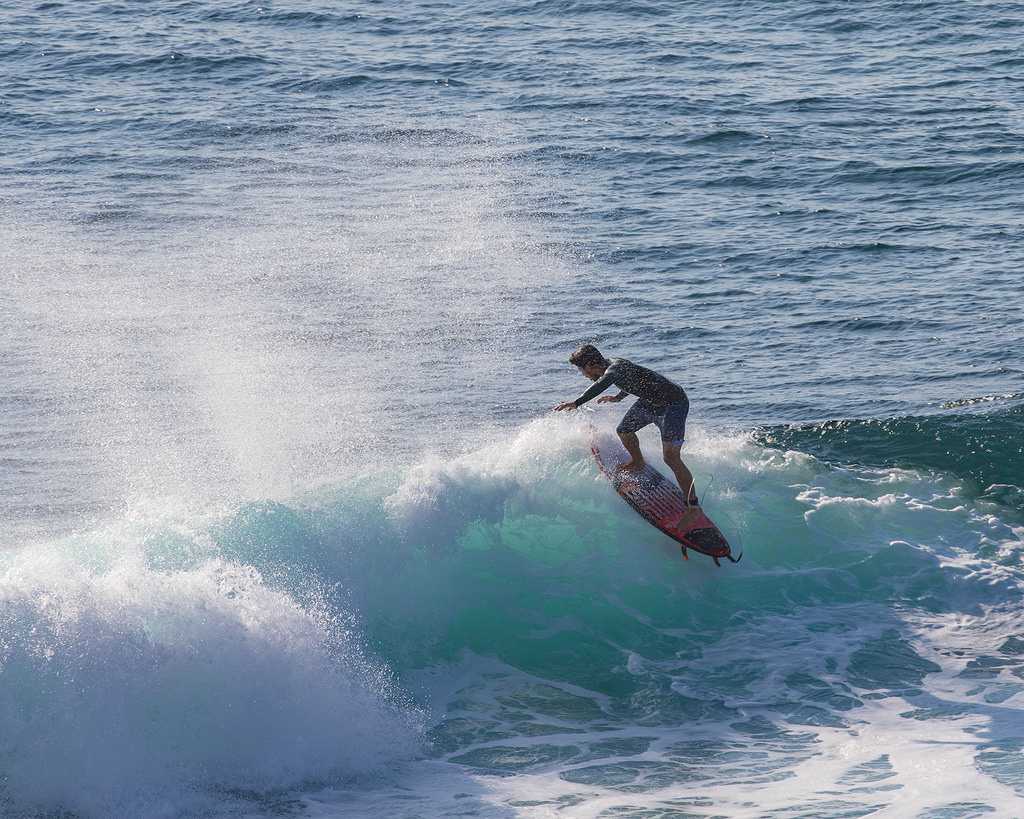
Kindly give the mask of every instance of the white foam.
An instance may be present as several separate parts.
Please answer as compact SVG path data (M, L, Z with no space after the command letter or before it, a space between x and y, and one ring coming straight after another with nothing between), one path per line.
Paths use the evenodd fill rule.
M89 817L159 815L163 804L176 816L188 805L218 804L225 798L210 789L250 789L258 793L313 780L355 777L413 753L417 744L416 712L397 704L387 670L365 659L353 624L324 603L311 587L303 601L266 581L254 568L213 557L192 562L191 567L163 570L151 566L140 544L149 533L132 526L4 554L0 576L0 729L5 797L10 808L68 809Z
M1024 620L1004 601L1018 597L1024 585L1013 555L1021 550L1021 530L984 504L969 502L959 481L950 476L903 469L835 469L800 453L763 451L744 437L693 431L688 456L698 471L715 473L719 509L741 520L755 521L757 537L744 564L718 577L725 595L742 607L741 624L711 640L697 659L648 658L623 645L623 670L636 680L668 673L675 693L705 702L719 701L737 714L727 720L641 726L568 726L571 730L482 740L460 748L448 758L508 748L510 758L548 744L578 745L618 737L655 736L645 753L549 766L499 777L433 761L411 768L389 785L351 795L347 805L326 794L316 800L316 816L354 816L366 811L404 817L466 810L482 816L605 816L607 811L670 811L749 817L825 811L829 802L896 817L913 817L968 801L991 808L997 816L1016 816L1022 799L1017 788L979 770L978 759L987 742L1024 737L1024 692L1012 662L984 680L960 675L976 656L998 655L1003 640L1024 630ZM439 508L449 492L461 493L482 482L499 495L519 491L544 470L547 455L590 475L585 429L560 417L522 429L510 446L424 464L392 498L396 512ZM670 745L701 740L735 742L737 760L709 762L702 777L664 787L611 787L589 780L584 786L562 778L590 765L666 761ZM435 700L453 702L454 717L491 718L510 689L535 684L519 671L490 666L476 677L464 668L435 689ZM851 673L851 662L868 646L895 640L940 669L923 665L918 686L885 683L886 666L871 670L872 657L857 658L861 671ZM799 712L806 705L792 675L807 675L853 705L844 711L818 702L824 716L841 718L841 725L815 724ZM802 577L816 582L817 606L773 597L771 586ZM773 727L780 742L737 732L733 721L760 718ZM929 595L929 584L954 613L929 612L927 599L917 606L913 594ZM744 776L744 751L752 765L769 758L778 775ZM739 663L752 669L741 689L720 690ZM987 545L997 546L1002 564L978 552ZM418 798L412 807L402 801L403 788L412 786ZM769 609L758 613L756 596L763 587ZM697 638L685 629L665 628L666 635ZM829 600L830 584L849 601ZM859 581L864 595L875 600L855 601ZM878 673L883 681L873 684L863 674ZM846 572L862 572L863 582Z

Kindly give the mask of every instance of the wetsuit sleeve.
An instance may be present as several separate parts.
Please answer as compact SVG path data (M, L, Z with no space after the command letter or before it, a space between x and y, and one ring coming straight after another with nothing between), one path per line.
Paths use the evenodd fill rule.
M598 395L606 389L613 383L614 375L609 370L596 381L581 395L573 402L577 408Z

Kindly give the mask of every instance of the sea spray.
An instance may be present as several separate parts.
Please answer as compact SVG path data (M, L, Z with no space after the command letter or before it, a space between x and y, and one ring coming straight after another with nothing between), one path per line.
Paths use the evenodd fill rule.
M3 554L0 570L0 707L4 801L10 811L34 806L43 811L61 807L87 817L161 815L161 804L203 810L222 801L217 790L263 794L313 781L349 779L414 753L417 743L418 712L402 703L387 669L365 656L355 624L307 583L303 602L252 567L215 556L202 538L190 541L134 523Z

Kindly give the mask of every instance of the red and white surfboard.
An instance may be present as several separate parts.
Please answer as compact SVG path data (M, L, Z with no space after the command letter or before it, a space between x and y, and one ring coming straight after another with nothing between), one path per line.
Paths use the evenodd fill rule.
M718 528L699 506L687 505L683 494L674 481L668 479L647 462L641 471L622 470L621 465L629 460L628 454L618 441L610 438L599 439L594 430L591 430L591 448L596 461L603 474L608 477L617 493L648 522L681 545L683 557L687 558L687 549L692 549L712 557L718 566L721 557L736 563L742 556L733 558L729 543Z

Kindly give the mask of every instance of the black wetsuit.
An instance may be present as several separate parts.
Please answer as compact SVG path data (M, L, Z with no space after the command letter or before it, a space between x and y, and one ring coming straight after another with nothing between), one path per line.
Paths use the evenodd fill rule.
M663 375L622 358L611 358L609 366L603 375L588 388L574 403L577 408L595 397L612 385L617 386L622 392L631 394L647 402L657 409L662 409L670 404L687 402L688 398L683 388Z
M685 426L689 408L688 398L683 388L663 375L621 358L612 358L606 372L573 403L577 408L598 395L612 385L618 386L622 394L632 394L638 398L617 427L618 433L633 433L653 422L660 428L663 442L681 446L685 437Z

